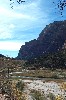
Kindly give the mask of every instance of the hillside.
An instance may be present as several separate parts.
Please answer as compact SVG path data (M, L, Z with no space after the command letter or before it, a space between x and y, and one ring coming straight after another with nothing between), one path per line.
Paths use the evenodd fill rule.
M39 37L38 38L25 43L25 45L21 46L21 47L18 54L17 59L22 59L26 60L29 59L36 58L43 55L48 53L52 53L56 52L61 49L66 39L66 20L62 21L53 21L55 22L48 24L50 25L46 25L46 26L39 35Z
M4 55L0 54L0 57L6 57Z

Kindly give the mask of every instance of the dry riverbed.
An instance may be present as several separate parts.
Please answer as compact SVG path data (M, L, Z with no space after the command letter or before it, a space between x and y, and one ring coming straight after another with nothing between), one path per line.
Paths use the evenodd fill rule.
M47 82L43 80L23 80L23 81L26 84L25 91L24 91L28 96L27 97L30 97L30 95L32 90L36 90L36 91L39 91L42 95L45 95L47 97L51 93L52 94L57 98L61 98L61 99L59 99L59 100L63 100L62 98L64 98L64 100L66 100L66 82L62 82L63 83L55 82L55 81L48 81ZM27 99L27 100L32 100L32 99ZM50 99L49 100L50 100ZM57 100L58 100L58 99Z
M66 82L65 81L63 81L62 82L60 80L56 80L57 81L53 80L53 81L49 80L46 81L46 80L37 80L37 79L36 80L31 80L31 79L19 79L19 80L14 80L12 81L12 89L13 89L13 92L16 98L18 98L13 100L20 100L19 98L20 98L20 96L22 96L22 99L21 100L66 100ZM22 93L20 92L20 90L16 89L15 85L16 86L17 83L20 82L20 81L24 83L24 87ZM6 98L6 94L4 94L2 95L2 94L0 94L0 100L12 100L12 99L8 99L8 98ZM39 96L40 95L40 96L43 96L44 99L35 99L35 95L34 94L36 94L36 96ZM38 95L38 93L41 93ZM54 97L55 99L52 99ZM52 98L50 98L52 96ZM18 97L19 96L19 98ZM25 97L23 98L23 97ZM37 92L36 91L37 91ZM20 94L19 94L20 93ZM36 93L37 93L37 94ZM41 95L40 95L41 94Z
M64 71L65 70L61 71L55 70L56 71L46 70L39 70L31 71L27 70L27 71L20 72L16 72L10 73L11 78L9 82L8 80L8 86L10 90L11 94L11 95L15 97L15 99L7 99L7 98L5 99L5 95L8 95L6 94L0 94L0 100L62 100L66 100L66 78L65 80L66 76L66 70ZM2 81L4 82L3 86L5 86L6 88L7 84L6 80ZM8 96L10 96L9 94Z

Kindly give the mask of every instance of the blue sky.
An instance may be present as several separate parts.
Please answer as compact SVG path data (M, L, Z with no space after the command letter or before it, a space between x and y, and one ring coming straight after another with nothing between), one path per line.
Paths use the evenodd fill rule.
M60 14L59 9L54 9L58 7L56 6L58 5L53 4L53 0L25 0L26 2L22 4L17 4L16 0L13 1L15 1L14 5L14 9L11 9L10 2L9 0L0 0L0 53L6 55L10 56L11 57L16 57L18 54L18 52L21 46L25 44L25 42L35 39L37 39L40 33L44 27L50 23L54 22L52 21L65 20L66 18L66 16L65 11L66 13L66 8L64 9L63 14L63 18ZM56 4L58 0L54 0Z

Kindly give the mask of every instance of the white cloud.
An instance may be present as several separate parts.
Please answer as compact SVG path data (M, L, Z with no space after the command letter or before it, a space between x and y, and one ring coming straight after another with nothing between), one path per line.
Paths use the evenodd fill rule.
M10 29L14 29L16 26L14 24L10 24L9 27Z
M0 27L0 39L9 39L13 38L14 34L13 36L12 30L15 26L12 24L9 25L5 24L1 24Z
M2 23L0 25L0 39L10 39L12 40L13 38L17 39L21 39L23 36L23 34L27 34L24 36L27 36L28 30L29 30L36 27L41 27L48 22L48 19L46 19L47 17L47 15L44 11L44 17L41 11L40 5L40 1L42 0L37 0L39 1L35 0L32 1L30 0L31 2L28 3L28 1L26 4L22 5L17 5L19 6L14 5L14 9L9 8L3 5L3 7L1 4L0 9L0 20ZM23 31L20 35L19 34L20 31ZM25 33L25 30L27 30L27 33ZM18 36L18 38L15 37Z
M5 41L0 41L0 50L4 50L15 51L19 50L20 48L24 43L17 42Z
M4 20L7 16L8 19L28 19L32 18L33 20L33 17L27 14L18 12L10 9L10 10L4 7L0 7L0 13L1 15L0 16L3 17Z
M7 32L3 32L1 33L0 34L0 39L5 39L12 38L12 34Z

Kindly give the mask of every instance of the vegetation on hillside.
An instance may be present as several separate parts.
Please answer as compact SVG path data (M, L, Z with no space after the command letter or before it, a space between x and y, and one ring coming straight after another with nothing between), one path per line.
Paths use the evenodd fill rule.
M31 66L37 68L47 68L54 69L58 68L56 69L60 68L58 69L63 68L61 69L66 69L66 49L63 49L55 53L51 53L53 54L49 53L41 56L40 57L28 60L25 62L25 66L27 67Z

